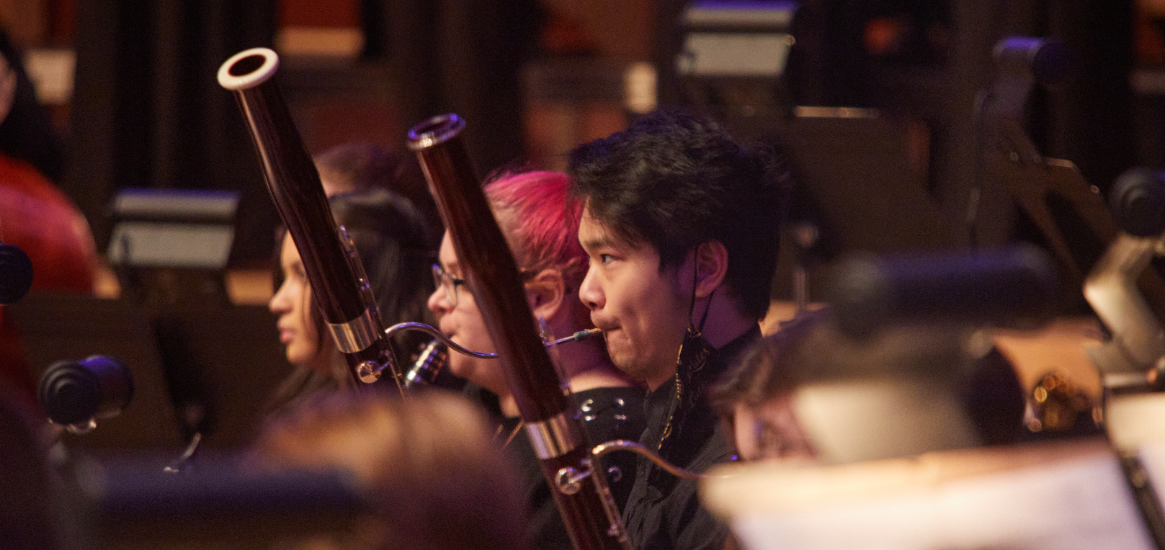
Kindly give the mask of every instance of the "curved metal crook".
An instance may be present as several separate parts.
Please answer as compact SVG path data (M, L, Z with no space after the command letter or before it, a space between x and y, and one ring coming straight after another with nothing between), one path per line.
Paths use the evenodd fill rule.
M697 480L709 477L708 475L688 471L670 464L657 454L653 452L636 442L625 440L614 440L595 445L590 453L596 458L600 458L604 455L614 451L623 450L634 452L646 457L667 472L680 478L686 479Z
M397 332L405 330L415 330L427 333L453 350L463 354L475 357L491 359L498 356L494 353L476 352L465 348L453 342L436 328L422 323L414 322L403 322L392 325L385 330L385 336L391 336ZM555 340L554 345L581 341L602 332L596 328L576 332L570 336Z

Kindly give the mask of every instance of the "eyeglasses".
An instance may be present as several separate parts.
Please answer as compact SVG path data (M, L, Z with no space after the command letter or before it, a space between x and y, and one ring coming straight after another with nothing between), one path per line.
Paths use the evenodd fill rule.
M457 307L458 299L457 287L466 283L465 280L454 276L443 269L440 264L433 264L432 269L433 279L436 287L443 290L445 298L452 307Z
M435 286L443 290L445 298L452 307L456 307L458 303L458 298L457 287L466 283L466 280L452 275L448 272L439 264L436 263L432 265L432 273ZM538 274L538 271L526 270L519 270L519 275L523 283L528 281Z

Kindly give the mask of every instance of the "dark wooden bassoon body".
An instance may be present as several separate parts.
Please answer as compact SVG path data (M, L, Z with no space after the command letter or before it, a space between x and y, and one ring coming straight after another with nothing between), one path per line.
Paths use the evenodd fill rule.
M469 288L473 294L504 364L507 383L515 399L525 426L564 521L577 550L629 548L618 514L610 500L601 472L592 473L590 447L569 408L556 371L536 329L516 263L490 209L489 203L459 135L465 124L457 115L441 115L417 126L409 132L409 147L417 154L446 225Z
M366 281L356 275L361 270L345 251L315 165L306 151L273 78L280 60L274 51L264 48L255 48L238 53L223 64L218 73L219 84L234 93L246 121L263 168L267 187L288 232L298 248L312 291L313 300L320 309L339 350L343 353L355 381L374 382L386 368L401 387L400 377L392 347L384 332L380 318Z

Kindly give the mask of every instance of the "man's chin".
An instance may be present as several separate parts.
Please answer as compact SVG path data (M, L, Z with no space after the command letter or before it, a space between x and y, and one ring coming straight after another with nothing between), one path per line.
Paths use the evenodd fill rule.
M625 370L626 366L630 366L629 356L625 352L627 351L619 346L612 346L608 341L606 348L608 356L613 364L620 370Z
M619 354L614 350L608 349L613 364L622 372L634 380L641 382L647 378L648 370L645 366L634 357L629 354Z

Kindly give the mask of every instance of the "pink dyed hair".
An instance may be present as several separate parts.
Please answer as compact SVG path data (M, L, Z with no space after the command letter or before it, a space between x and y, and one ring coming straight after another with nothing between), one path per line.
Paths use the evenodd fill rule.
M520 266L527 271L537 272L547 268L559 268L570 290L575 292L586 273L587 257L578 241L578 232L581 204L568 199L570 180L566 174L548 171L531 171L528 172L504 174L488 183L484 188L509 244Z

